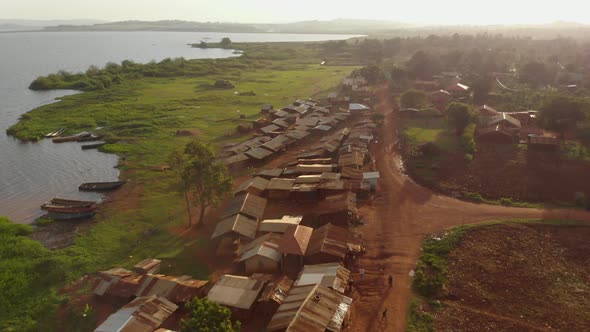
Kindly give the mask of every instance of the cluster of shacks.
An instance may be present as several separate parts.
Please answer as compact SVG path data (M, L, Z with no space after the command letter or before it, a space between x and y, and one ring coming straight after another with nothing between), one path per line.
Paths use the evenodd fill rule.
M281 167L261 170L236 188L233 198L223 206L211 238L217 249L216 255L228 255L234 263L230 273L216 277L213 281L195 280L188 276L167 276L159 273L161 261L149 258L130 270L119 268L97 272L93 292L104 299L113 298L128 303L102 323L95 331L169 331L159 327L168 319L172 319L177 309L195 297L203 297L230 308L234 317L247 324L257 320L256 330L279 331L340 331L347 325L352 299L348 296L352 280L350 269L364 250L361 234L354 226L359 223L357 200L368 196L375 188L380 174L374 170L368 144L373 141L376 126L370 119L363 105L363 112L334 112L312 100L298 100L291 105L276 111L268 104L262 108L273 120L269 123L259 126L260 136L225 148L225 163L231 166L234 159L263 160L308 137L316 137L316 144Z
M348 118L349 112L331 112L330 108L319 106L317 101L311 99L305 100L300 99L281 109L275 110L269 105L263 105L262 112L266 116L255 121L254 125L258 135L253 138L241 143L231 143L226 145L220 155L225 165L231 169L235 169L260 164L276 156L287 149L305 142L311 137L324 134L331 131L339 124Z
M254 312L261 321L267 331L340 331L346 324L352 300L348 295L349 290L350 270L364 250L361 233L354 226L359 223L357 200L369 196L376 186L379 173L372 171L374 167L368 145L375 140L375 125L366 112L351 116L317 140L317 143L279 168L261 170L235 188L233 199L222 208L223 213L211 237L217 244L217 255L232 255L234 262L234 273L221 276L213 285L207 296L210 300L230 307L235 316L248 322ZM281 116L292 113L283 109L273 113ZM329 118L331 113L326 113L324 117Z

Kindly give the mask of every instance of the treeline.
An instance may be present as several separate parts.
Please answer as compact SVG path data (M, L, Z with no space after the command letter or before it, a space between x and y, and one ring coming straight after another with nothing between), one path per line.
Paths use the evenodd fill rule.
M38 77L30 84L29 89L37 90L69 89L87 91L107 89L126 80L156 77L164 78L175 77L196 77L215 74L238 74L242 71L274 66L273 61L282 60L280 69L290 69L289 65L298 65L308 63L318 63L319 56L314 49L303 44L287 43L275 43L271 46L264 43L244 44L232 44L228 38L223 40L225 47L231 45L244 51L243 56L221 59L201 59L167 58L158 62L154 61L144 64L134 62L128 59L119 64L110 62L103 68L92 66L84 73L71 73L63 70L57 73Z

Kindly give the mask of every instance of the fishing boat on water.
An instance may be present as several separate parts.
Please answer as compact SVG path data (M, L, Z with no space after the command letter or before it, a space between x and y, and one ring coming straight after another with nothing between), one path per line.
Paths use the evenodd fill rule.
M81 142L97 141L103 138L104 138L105 135L97 135L91 134L91 135L79 138L78 141Z
M77 200L58 198L57 197L52 199L51 200L48 204L64 206L83 206L81 207L87 206L91 206L97 204L97 202L93 201L89 201Z
M60 128L56 130L49 133L45 135L45 137L50 138L60 136L65 130L65 128Z
M89 206L68 206L49 204L43 204L40 208L46 211L58 213L77 213L90 212L94 211L98 207L96 204Z
M96 143L83 145L81 147L82 150L93 149L98 148L108 143L106 142L100 142Z
M83 212L71 213L66 213L54 212L48 211L47 216L48 218L58 220L66 220L85 219L90 218L94 216L96 214L92 211Z
M125 181L116 181L112 182L96 182L84 183L79 186L79 190L82 191L105 191L117 189L127 182Z
M91 133L87 132L82 132L71 136L57 137L52 139L53 143L61 143L65 142L78 141L82 138L91 136Z

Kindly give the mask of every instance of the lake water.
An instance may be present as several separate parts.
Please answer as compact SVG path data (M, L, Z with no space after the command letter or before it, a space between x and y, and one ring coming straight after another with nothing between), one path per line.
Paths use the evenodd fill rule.
M187 44L202 41L216 42L225 36L236 42L317 41L346 39L354 36L339 35L267 34L173 32L26 32L22 33L0 33L0 214L22 223L31 222L42 214L39 205L53 197L60 197L99 200L101 196L95 193L82 193L76 189L81 182L117 180L119 173L116 167L118 157L93 150L81 150L79 143L54 144L49 140L33 143L23 143L6 135L6 129L17 122L21 115L39 106L53 102L58 97L75 93L75 91L59 91L35 92L28 89L29 83L38 76L65 70L75 72L84 71L91 65L102 66L109 62L119 62L128 59L138 62L158 61L168 57L203 58L219 58L233 56L232 50L190 48Z

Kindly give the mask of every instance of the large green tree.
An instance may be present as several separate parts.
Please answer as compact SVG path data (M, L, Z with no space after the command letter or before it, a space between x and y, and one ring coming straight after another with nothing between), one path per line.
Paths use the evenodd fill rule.
M422 106L426 102L427 98L426 93L420 90L413 89L409 89L403 93L400 97L400 103L402 108L418 108Z
M183 152L173 152L170 157L170 162L171 166L175 171L179 179L178 187L185 199L189 221L188 227L191 227L192 223L191 204L199 208L199 224L204 223L204 215L207 208L211 206L216 206L231 190L232 181L225 166L216 157L215 153L209 144L205 144L198 141L192 141L187 144Z
M558 95L547 100L540 109L540 120L543 126L549 129L563 133L567 130L575 127L575 125L586 118L588 113L590 113L590 104L586 101L568 96Z
M211 301L206 298L195 298L186 304L186 307L188 311L188 318L181 320L181 332L236 332L240 331L240 322L232 322L231 317L231 311L227 308Z
M466 127L471 123L476 120L476 115L471 106L463 103L453 102L448 105L446 112L450 123L455 129L457 135L461 135Z

